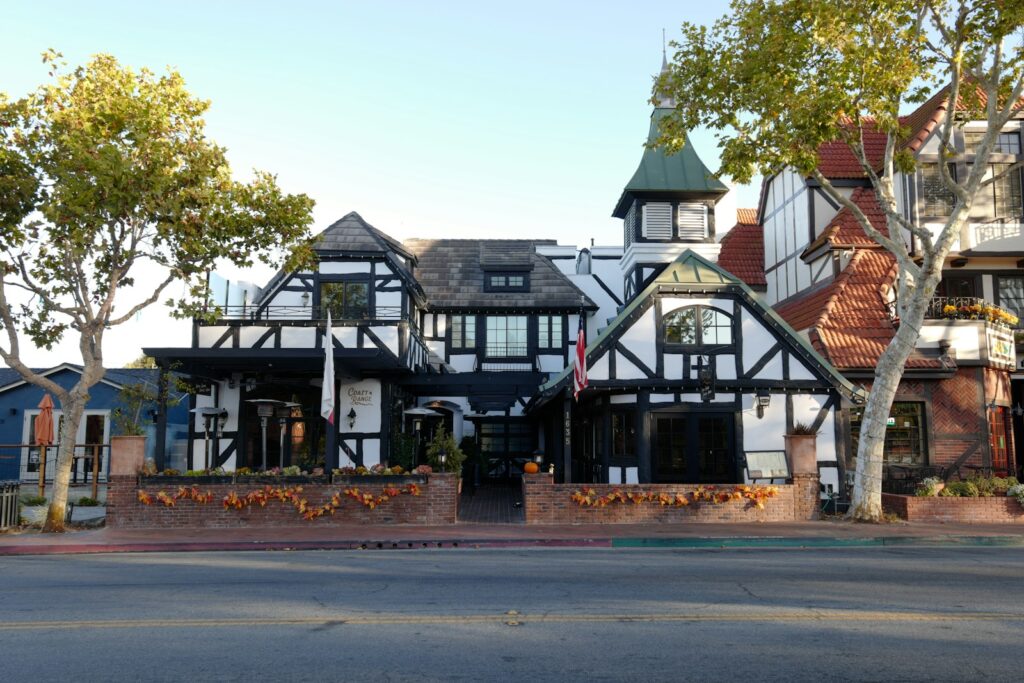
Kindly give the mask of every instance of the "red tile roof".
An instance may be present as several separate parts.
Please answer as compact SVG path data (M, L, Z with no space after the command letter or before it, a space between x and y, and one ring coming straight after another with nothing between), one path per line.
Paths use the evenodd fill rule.
M722 238L718 264L751 287L762 287L766 285L764 270L764 252L763 229L756 221L756 209L737 209L737 224Z
M803 252L805 256L814 252L825 244L840 248L858 247L869 248L883 248L879 244L869 237L851 211L844 206L833 218L822 232ZM872 188L855 188L850 198L853 202L867 217L872 226L884 235L888 235L887 220Z
M757 214L757 208L739 208L736 210L737 216L737 224L753 225L758 225Z
M799 330L806 329L812 345L839 369L869 369L875 367L881 354L891 341L895 333L895 328L889 314L888 295L896 273L895 258L885 250L857 249L847 266L834 281L820 289L812 291L779 306L775 309L790 325ZM944 368L942 362L936 358L926 357L915 351L906 364L906 368Z
M818 168L824 176L830 179L861 179L866 175L858 160L847 143L842 141L834 141L820 145L818 149L819 159ZM863 133L865 148L868 160L874 169L879 169L882 163L887 139L887 134L874 129L871 123L866 123Z

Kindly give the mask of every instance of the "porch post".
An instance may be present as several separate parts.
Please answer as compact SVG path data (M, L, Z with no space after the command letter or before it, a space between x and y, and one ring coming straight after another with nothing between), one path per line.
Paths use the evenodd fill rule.
M653 482L652 471L652 465L650 448L651 440L650 403L648 390L644 389L638 393L636 407L637 438L636 449L638 465L638 482L643 483Z
M154 457L156 470L161 473L166 467L167 410L168 388L168 374L166 366L162 363L159 365L157 397L158 401Z
M572 397L568 390L563 400L562 413L562 441L563 445L562 462L562 483L570 483L572 479Z

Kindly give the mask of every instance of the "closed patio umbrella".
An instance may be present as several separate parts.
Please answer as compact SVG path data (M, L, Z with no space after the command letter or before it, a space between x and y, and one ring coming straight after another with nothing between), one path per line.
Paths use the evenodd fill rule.
M45 488L45 475L46 469L47 447L53 444L54 438L53 410L54 406L51 396L46 392L38 405L40 411L34 422L35 445L41 447L39 473L39 479L40 495L43 495Z

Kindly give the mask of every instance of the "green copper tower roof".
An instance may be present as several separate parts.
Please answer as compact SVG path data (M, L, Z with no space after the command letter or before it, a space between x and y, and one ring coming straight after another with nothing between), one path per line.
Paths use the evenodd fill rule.
M725 194L729 189L712 174L702 161L688 141L677 154L669 154L661 147L645 148L641 161L635 173L625 187L613 212L615 218L624 218L633 199L639 196L654 196L661 195L667 198L714 198ZM659 107L652 112L648 141L648 145L658 138L660 121L673 110L666 107Z

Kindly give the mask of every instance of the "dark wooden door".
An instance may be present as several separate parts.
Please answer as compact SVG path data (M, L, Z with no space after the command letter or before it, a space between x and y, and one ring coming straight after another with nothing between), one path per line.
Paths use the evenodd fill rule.
M736 481L737 471L733 429L734 419L732 414L710 413L662 413L653 415L653 472L655 481L666 482L711 484L716 483L732 483Z

